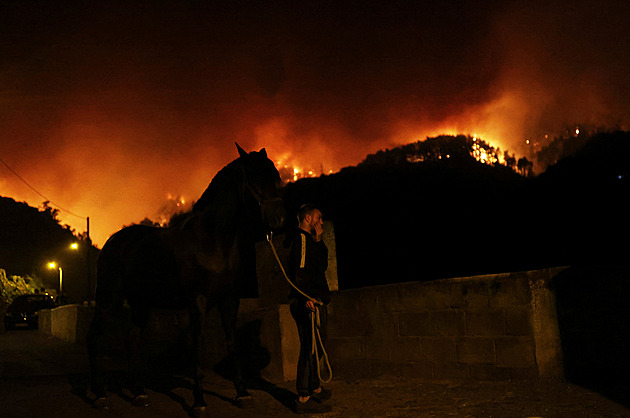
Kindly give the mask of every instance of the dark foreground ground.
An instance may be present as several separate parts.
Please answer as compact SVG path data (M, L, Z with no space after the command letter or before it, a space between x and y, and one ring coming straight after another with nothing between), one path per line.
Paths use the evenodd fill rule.
M526 382L430 381L384 377L366 380L335 380L327 386L333 391L332 412L320 416L327 417L587 417L630 417L627 386L611 388L601 393L614 394L609 397L573 384L558 382ZM0 333L0 418L56 417L70 418L100 417L189 417L192 400L189 379L181 377L163 377L148 390L153 404L149 407L140 409L131 405L124 391L111 397L115 407L107 412L93 409L86 393L87 381L87 358L83 346L66 343L35 331L18 330ZM231 402L234 392L231 383L209 371L204 384L211 417L291 417L296 415L289 407L295 399L293 382L252 382L252 391L257 407L251 410L239 410Z

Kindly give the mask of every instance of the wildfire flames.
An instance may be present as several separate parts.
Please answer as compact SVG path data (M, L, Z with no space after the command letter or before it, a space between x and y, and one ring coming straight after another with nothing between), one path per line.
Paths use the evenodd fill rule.
M277 160L275 164L279 172L281 179L285 182L294 182L300 179L318 177L324 174L331 174L335 172L332 168L327 171L326 172L321 164L319 170L312 168L302 168L299 163L294 163L287 160Z

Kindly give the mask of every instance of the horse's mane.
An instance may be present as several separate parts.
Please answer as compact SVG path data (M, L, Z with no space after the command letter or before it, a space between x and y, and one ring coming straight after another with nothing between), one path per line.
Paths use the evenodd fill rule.
M219 171L211 181L209 185L200 198L193 204L192 212L198 212L207 209L215 201L216 197L225 193L225 189L226 185L229 185L232 180L233 172L239 160L238 158L228 164Z

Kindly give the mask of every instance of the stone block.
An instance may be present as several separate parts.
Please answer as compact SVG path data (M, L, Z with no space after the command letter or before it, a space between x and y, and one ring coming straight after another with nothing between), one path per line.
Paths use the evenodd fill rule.
M511 367L505 369L509 371L510 375L510 379L515 380L531 380L538 379L541 375L536 367Z
M407 378L418 378L431 379L434 377L433 372L434 364L426 361L419 361L417 362L406 362L401 365L401 376Z
M436 280L436 281L420 283L412 283L401 285L398 290L399 310L403 312L410 312L431 309L429 310L442 309L459 308L464 306L464 297L460 287L448 282L448 280Z
M324 221L322 238L328 250L328 266L326 270L325 275L330 290L334 292L339 290L337 268L336 241L333 221Z
M435 379L464 379L469 377L469 368L467 365L453 364L437 364L433 366L434 376Z
M333 370L335 380L342 379L368 379L373 377L373 371L368 362L364 359L354 359L330 358L331 366Z
M382 339L374 338L365 339L365 358L369 360L391 360L392 355L391 355L393 348L388 341Z
M549 286L551 278L554 274L560 274L564 269L558 268L540 272L532 283L531 328L535 340L536 360L539 375L544 378L561 379L564 375L563 352L559 324L558 311L555 292Z
M447 280L439 280L430 283L434 286L428 286L425 292L425 296L427 301L427 306L433 309L452 309L465 307L465 299L461 287L458 283L450 282Z
M409 337L403 338L399 337L390 339L384 341L384 344L390 348L390 360L401 362L406 362L410 361L414 362L419 361L423 361L424 357L422 344L423 338L421 337Z
M77 342L77 335L76 330L78 310L78 305L64 305L51 310L51 335L68 342Z
M399 331L401 336L460 336L465 334L465 326L464 311L457 309L449 309L447 310L428 311L413 313L403 313L399 314Z
M423 359L437 364L452 363L457 363L457 351L455 338L451 337L424 337L422 340L422 351Z
M496 364L495 343L494 338L488 337L465 337L463 338L457 338L456 342L457 346L457 362L463 364Z
M47 335L52 335L52 325L51 321L52 313L51 309L43 309L39 311L38 318L38 331Z
M285 304L278 307L278 320L277 320L279 335L279 345L278 347L282 354L282 359L276 367L274 371L279 372L283 380L295 380L297 371L297 363L299 355L299 338L296 326L290 312L289 306ZM273 322L266 324L266 330L265 334L269 339L273 334ZM265 375L273 371L271 369L268 371L263 371ZM272 364L274 360L272 356Z
M328 311L330 317L341 318L351 316L359 316L363 314L363 306L361 302L361 293L356 290L349 290L332 294L330 303L327 307Z
M436 334L436 330L429 311L421 311L423 312L407 313L402 313L398 315L398 320L399 336L431 336Z
M472 364L469 366L470 372L470 377L474 379L483 380L509 380L511 377L511 369L498 367L496 365L482 364Z
M409 312L420 311L428 309L430 302L426 296L425 293L428 283L403 283L395 286L396 297L388 307L384 301L385 310L393 312Z
M476 279L474 278L461 284L462 293L464 296L464 306L469 309L478 310L488 309L489 305L489 300L490 294L488 281L483 279Z
M464 311L459 309L451 309L447 310L431 311L430 319L435 329L435 335L444 336L461 336L465 335L465 324Z
M366 357L365 339L361 338L329 337L326 346L329 358L342 359L365 359Z
M394 361L370 360L367 363L368 367L371 371L372 377L383 376L400 376L402 372L402 363Z
M524 306L522 307L513 309L509 308L505 308L506 326L506 335L511 336L533 336L529 310L529 306Z
M344 316L335 314L336 315L329 315L327 328L329 336L360 337L366 336L371 329L371 323L369 319L366 315L359 314L345 315Z
M490 308L505 308L528 304L531 300L531 293L527 273L526 271L521 273L513 273L506 277L502 277L501 280L494 280L490 286L491 296L490 301Z
M368 313L364 318L367 327L364 335L385 338L393 338L399 336L399 320L398 315L379 311Z
M466 311L465 315L466 321L466 336L504 336L506 332L506 326L505 313L503 309L491 309L493 310L475 311Z
M368 312L384 312L391 313L400 311L399 289L397 285L384 285L361 289L362 291L359 297L359 303L364 307L368 307ZM408 284L402 284L406 286Z
M534 341L532 337L506 337L496 339L496 357L497 365L504 367L535 367L536 365Z

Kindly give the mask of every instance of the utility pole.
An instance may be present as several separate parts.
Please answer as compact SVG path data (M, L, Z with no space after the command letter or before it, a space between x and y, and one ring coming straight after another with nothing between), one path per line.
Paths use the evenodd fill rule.
M92 281L90 263L90 259L91 261L90 255L92 243L90 236L90 219L91 218L87 217L87 223L86 244L85 242L86 248L86 274L87 282L86 301L88 302L88 306L90 305L92 289Z

